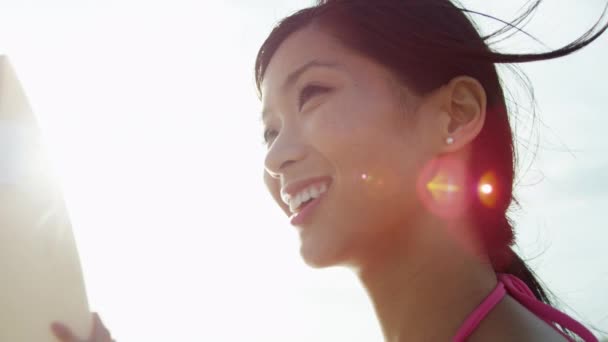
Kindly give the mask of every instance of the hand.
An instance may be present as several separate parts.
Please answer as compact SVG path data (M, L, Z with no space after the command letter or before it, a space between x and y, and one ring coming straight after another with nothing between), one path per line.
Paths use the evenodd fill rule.
M58 322L54 322L51 326L51 329L54 335L62 342L116 342L112 338L110 333L107 329L103 324L98 314L93 312L93 330L90 337L85 340L77 338L70 329L65 325Z

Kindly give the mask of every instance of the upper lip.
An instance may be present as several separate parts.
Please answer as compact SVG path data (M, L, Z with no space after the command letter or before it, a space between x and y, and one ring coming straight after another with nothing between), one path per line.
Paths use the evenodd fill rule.
M287 199L294 198L300 191L313 184L320 183L326 183L328 186L331 182L331 177L327 176L319 176L305 179L300 181L291 182L282 187L280 192L283 200L287 203Z

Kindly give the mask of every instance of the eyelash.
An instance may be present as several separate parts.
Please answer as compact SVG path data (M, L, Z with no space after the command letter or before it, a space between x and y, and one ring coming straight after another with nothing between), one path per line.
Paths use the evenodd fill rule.
M318 85L306 85L308 86L303 87L299 94L298 101L298 107L300 111L307 100L308 101L312 96L320 94L325 93L331 90L330 88Z
M299 94L298 101L298 106L300 111L304 104L311 98L316 95L328 92L332 89L327 87L316 85L308 85L303 87ZM278 133L276 130L266 129L263 134L263 144L266 145L270 144L271 139L270 135L276 136Z
M271 138L269 137L271 133L275 133L273 134L276 138L276 135L278 135L278 133L276 130L266 129L265 128L263 135L263 139L262 143L263 145L267 145L271 142L270 141Z

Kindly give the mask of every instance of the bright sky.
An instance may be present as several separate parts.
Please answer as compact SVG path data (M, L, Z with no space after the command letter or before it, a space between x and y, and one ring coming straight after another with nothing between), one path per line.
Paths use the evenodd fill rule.
M353 276L344 269L311 270L300 260L298 235L265 192L262 181L263 148L258 114L260 107L254 92L252 68L257 49L275 22L291 11L309 5L309 1L201 1L1 0L0 5L0 53L9 55L39 119L70 209L92 310L98 311L118 341L378 341L382 338L369 301ZM604 134L608 125L605 81L608 77L608 35L585 50L567 58L524 67L536 90L541 146L533 165L521 179L518 191L522 209L514 212L520 249L552 291L580 314L575 317L608 331L608 254L604 215L608 202L608 143ZM583 33L598 17L605 0L570 1L550 0L543 6L528 29L553 49ZM510 19L522 2L469 0L462 3ZM543 48L522 39L502 46L512 49ZM523 170L529 165L531 154L524 151ZM530 126L524 109L522 127Z

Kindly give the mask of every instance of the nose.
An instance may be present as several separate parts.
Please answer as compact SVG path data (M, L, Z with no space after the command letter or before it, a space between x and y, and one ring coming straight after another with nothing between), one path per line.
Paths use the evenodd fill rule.
M267 172L274 178L279 178L290 165L302 160L306 157L306 148L299 135L292 131L283 130L275 139L267 153L265 160L265 167Z

